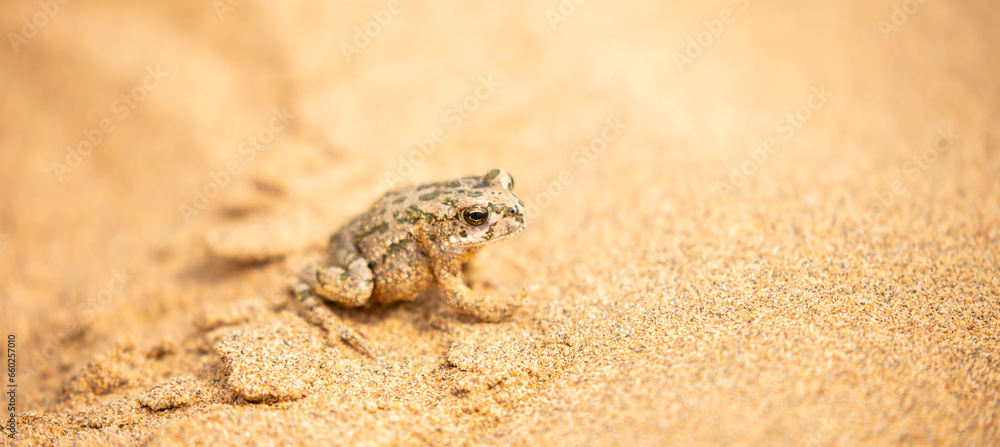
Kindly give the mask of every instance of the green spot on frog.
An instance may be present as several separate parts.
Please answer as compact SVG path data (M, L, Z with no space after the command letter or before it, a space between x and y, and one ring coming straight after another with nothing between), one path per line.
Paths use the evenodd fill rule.
M363 238L373 234L381 234L387 231L389 226L388 223L383 221L378 223L375 225L365 228L358 232L357 238Z
M492 239L495 229L496 225L500 222L498 221L490 225L490 226L485 235L485 239L488 240Z
M402 252L406 249L407 245L415 243L415 241L412 236L409 235L404 238L398 241L391 243L386 249L383 255L382 260L384 265L386 259L398 253Z
M436 198L442 194L444 192L441 190L438 190L422 195L418 197L419 200L424 201L432 200Z

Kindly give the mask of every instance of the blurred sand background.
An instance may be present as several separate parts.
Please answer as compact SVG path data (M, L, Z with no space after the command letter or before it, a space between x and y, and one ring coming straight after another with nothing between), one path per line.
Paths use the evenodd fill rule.
M1000 7L991 1L709 2L337 2L111 1L6 1L0 21L8 43L0 52L0 297L3 333L17 339L20 445L360 444L679 445L997 445L1000 441L1000 279L998 273L1000 62ZM381 350L374 362L306 323L280 297L288 269L386 188L389 173L412 183L483 173L501 166L516 177L516 192L533 210L525 233L481 252L469 275L475 288L502 296L532 283L540 287L508 322L484 325L442 306L433 290L414 303L363 310L334 309Z

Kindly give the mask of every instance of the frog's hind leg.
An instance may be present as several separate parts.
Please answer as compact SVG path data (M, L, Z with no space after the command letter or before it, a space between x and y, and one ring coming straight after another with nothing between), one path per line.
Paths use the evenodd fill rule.
M308 317L329 332L369 355L375 357L357 333L345 325L342 320L323 304L317 297L347 306L357 307L366 303L371 297L374 286L374 279L367 262L361 255L353 242L353 224L331 235L327 251L328 257L326 264L309 263L299 274L299 281L293 287L295 295L304 306Z
M333 234L330 238L327 251L328 255L328 265L309 264L300 273L299 278L311 288L313 292L328 300L347 306L356 307L364 305L371 297L374 286L373 275L366 260L362 256L354 244L351 236L353 232L349 230L342 230Z
M344 323L342 319L325 306L313 293L309 285L303 282L297 282L293 287L293 294L303 306L306 318L310 323L320 326L332 336L336 336L353 347L359 350L373 359L377 358L369 344L352 329Z

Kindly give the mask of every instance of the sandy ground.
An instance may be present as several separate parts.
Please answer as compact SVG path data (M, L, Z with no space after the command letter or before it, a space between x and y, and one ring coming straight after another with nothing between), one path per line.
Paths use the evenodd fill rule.
M1000 7L988 0L953 2L603 2L263 2L22 2L5 5L0 20L8 45L0 50L0 290L3 335L15 336L17 445L480 444L559 445L997 445L1000 407L1000 181L998 148ZM482 173L494 166L507 169L531 212L526 232L482 251L469 270L473 288L501 296L530 285L539 286L512 318L499 324L484 324L451 311L433 289L414 302L359 310L331 307L381 351L373 361L306 322L282 294L286 276L332 232L394 182L424 182Z

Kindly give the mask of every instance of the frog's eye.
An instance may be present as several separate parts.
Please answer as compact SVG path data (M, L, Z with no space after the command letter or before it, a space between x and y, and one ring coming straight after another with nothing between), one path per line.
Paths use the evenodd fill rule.
M475 205L467 208L462 211L462 219L468 224L474 226L478 226L487 222L490 216L490 211L485 207L479 205Z

